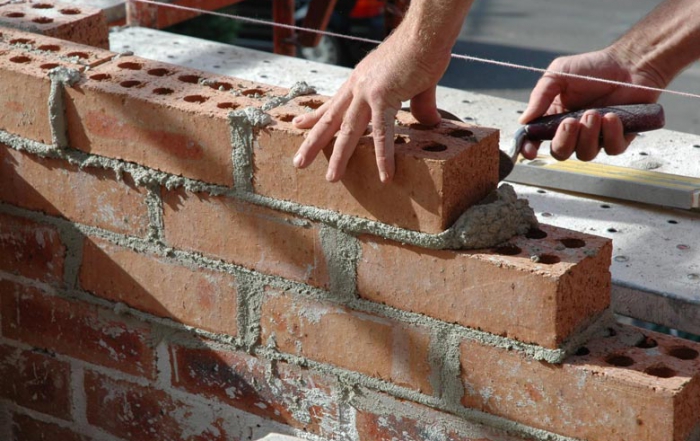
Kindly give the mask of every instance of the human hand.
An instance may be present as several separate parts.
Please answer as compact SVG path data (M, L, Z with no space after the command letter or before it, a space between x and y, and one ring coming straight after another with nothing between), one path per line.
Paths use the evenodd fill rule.
M658 98L659 92L563 76L552 73L545 73L532 90L527 108L518 121L524 124L541 115L558 113L587 108L626 104L654 103ZM551 153L554 158L560 160L568 159L574 152L579 160L588 161L594 159L603 147L607 155L616 155L626 151L635 134L624 134L622 124L618 116L612 113L602 116L592 110L584 113L580 120L568 118L561 123L551 143ZM547 70L589 76L637 85L660 88L663 84L651 74L634 70L608 50L603 50L578 55L558 58L551 63ZM522 153L525 158L532 159L536 157L540 142L527 140L523 145Z
M410 32L404 32L400 28L358 64L347 81L333 97L316 110L297 117L293 122L296 127L311 129L294 157L293 163L298 168L304 168L312 163L320 151L336 137L325 178L332 183L341 179L360 138L371 123L377 166L381 182L386 183L392 179L395 170L394 159L394 133L395 117L403 101L410 100L412 114L420 123L429 126L437 125L441 120L436 104L436 86L449 64L450 52L426 47L414 39Z

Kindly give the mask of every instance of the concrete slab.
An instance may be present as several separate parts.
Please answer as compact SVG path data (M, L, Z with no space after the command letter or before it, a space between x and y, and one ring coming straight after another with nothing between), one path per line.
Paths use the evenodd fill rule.
M700 213L567 193L520 185L515 185L517 193L528 199L543 223L612 238L614 242L614 257L612 266L614 303L616 312L700 335L700 233ZM138 56L289 88L297 81L306 81L323 94L332 95L351 73L349 69L310 62L148 29L124 28L112 32L110 42L113 51L132 51ZM665 130L641 135L625 154L617 157L601 157L598 162L630 167L647 168L652 161L660 172L700 177L700 136ZM439 106L468 121L501 130L501 147L505 149L518 126L517 117L526 104L455 89L441 88L437 91Z
M61 3L66 3L70 4L92 6L90 7L103 9L107 18L109 24L126 18L126 0L60 0Z

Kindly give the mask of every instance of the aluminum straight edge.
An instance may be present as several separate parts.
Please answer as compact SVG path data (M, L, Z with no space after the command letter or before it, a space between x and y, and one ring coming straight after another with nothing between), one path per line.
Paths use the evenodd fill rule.
M694 210L700 208L700 185L680 182L675 183L652 179L629 179L622 177L597 173L587 173L585 165L581 166L579 170L565 170L559 169L555 166L520 164L516 164L513 170L506 180L510 182L567 191L649 204L658 206ZM643 171L638 172L653 176L653 172Z

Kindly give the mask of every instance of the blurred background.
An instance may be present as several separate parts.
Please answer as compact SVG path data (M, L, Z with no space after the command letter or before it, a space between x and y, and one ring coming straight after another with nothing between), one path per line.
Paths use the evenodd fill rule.
M590 51L605 47L656 6L661 0L595 0L554 2L541 0L476 0L453 51L457 53L542 68L546 68L551 61L558 56ZM529 93L539 77L537 73L464 60L453 60L440 85L524 102L528 101ZM383 39L391 24L387 20L400 21L400 11L386 11L393 5L383 0L338 0L327 29L335 33L379 40ZM272 27L236 21L227 18L204 15L167 29L168 31L265 51L272 51ZM299 48L298 56L315 61L349 67L354 66L374 45L326 35L315 48ZM696 102L691 98L663 94L660 102L665 106L667 117L666 128L700 135L700 112ZM227 13L271 21L272 0L255 0L243 2L220 10ZM700 65L696 63L688 69L671 84L670 89L694 93L700 93ZM300 25L307 12L309 0L298 0L296 4L296 20Z

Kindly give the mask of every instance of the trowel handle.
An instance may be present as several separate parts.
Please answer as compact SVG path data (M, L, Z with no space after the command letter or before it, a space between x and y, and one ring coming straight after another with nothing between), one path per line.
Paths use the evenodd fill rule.
M631 105L612 106L592 109L584 109L572 112L549 115L538 118L528 123L524 128L527 134L527 138L534 140L552 140L561 122L565 119L571 117L579 120L584 113L589 110L594 110L602 116L609 113L614 113L618 115L622 121L623 127L625 133L636 133L658 129L663 127L665 123L664 111L662 106L658 104L637 104Z

